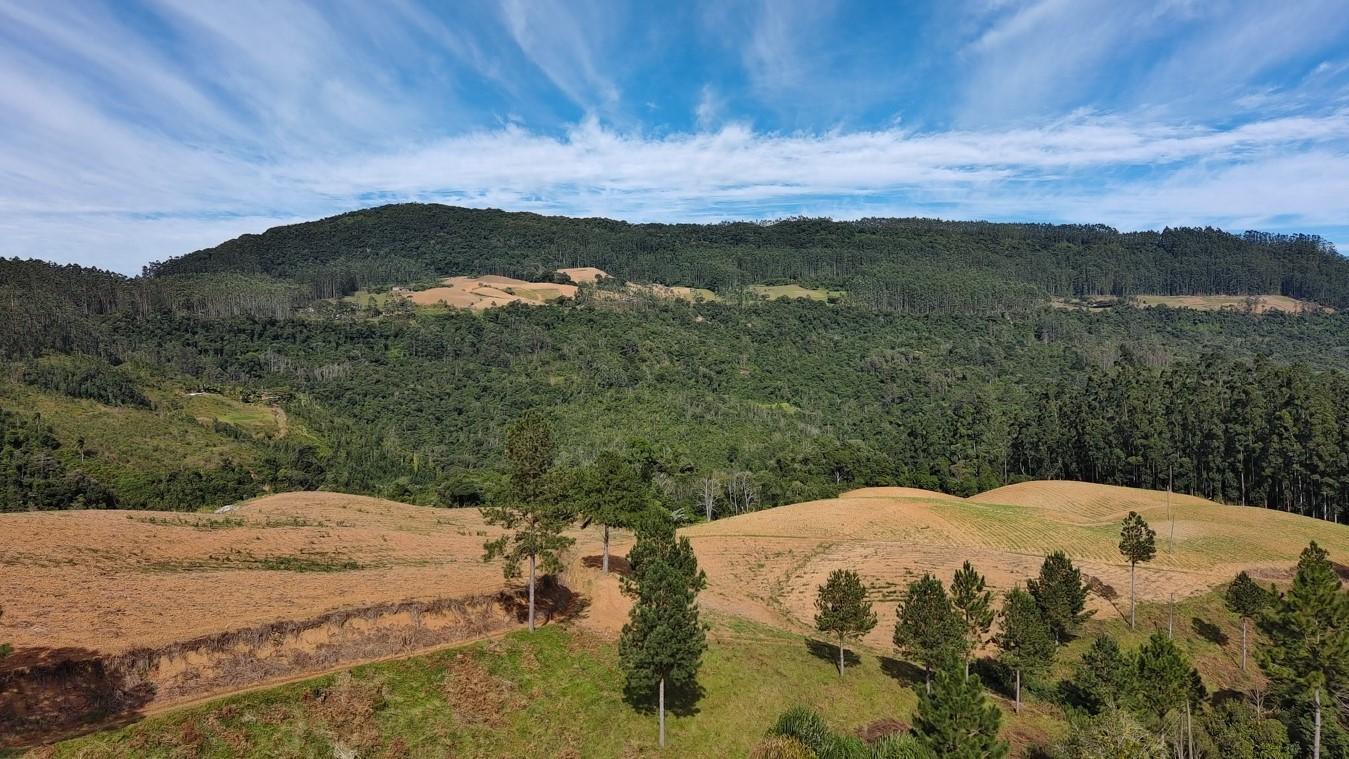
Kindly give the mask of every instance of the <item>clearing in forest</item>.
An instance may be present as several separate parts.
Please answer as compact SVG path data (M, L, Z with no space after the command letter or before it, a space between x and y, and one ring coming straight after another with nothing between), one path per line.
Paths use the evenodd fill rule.
M1133 296L1136 302L1144 307L1163 306L1210 311L1231 310L1261 314L1272 312L1281 312L1294 314L1332 312L1328 307L1282 295L1265 294L1263 295L1143 295Z

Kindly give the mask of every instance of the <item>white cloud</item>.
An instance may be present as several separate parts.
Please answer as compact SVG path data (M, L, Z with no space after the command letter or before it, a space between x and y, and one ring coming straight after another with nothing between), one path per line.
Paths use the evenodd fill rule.
M761 218L801 212L839 215L908 214L1101 222L1131 228L1190 223L1279 228L1343 225L1349 208L1349 105L1333 100L1315 108L1276 89L1249 87L1264 118L1194 119L1148 108L1108 113L1084 109L1019 127L913 128L764 130L728 118L748 111L715 71L681 101L695 103L690 131L655 131L603 113L619 96L602 43L615 27L598 6L506 3L476 35L405 2L380 15L357 5L322 14L301 0L244 0L226 5L155 1L170 40L149 41L124 18L95 3L41 7L0 0L0 255L36 256L137 271L142 264L277 224L394 200L420 200L642 220ZM773 3L761 6L742 64L762 69L751 88L824 86L798 22L829 11ZM1059 0L1007 1L985 7L996 18L970 50L982 65L1010 53L1067 11ZM573 124L540 123L521 71L536 67L588 115ZM467 72L502 85L502 115L464 124L456 81ZM1061 46L1067 72L1096 59L1070 39ZM1034 58L1005 82L1036 78L1053 60ZM406 80L432 77L437 103ZM1307 80L1336 81L1335 71L1309 67ZM1173 4L1160 13L1186 18L1198 8ZM454 70L435 56L444 54L462 65Z

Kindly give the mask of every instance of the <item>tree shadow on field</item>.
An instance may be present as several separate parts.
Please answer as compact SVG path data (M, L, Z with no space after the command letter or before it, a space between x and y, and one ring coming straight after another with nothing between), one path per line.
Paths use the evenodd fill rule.
M804 643L808 653L815 657L826 661L836 669L838 664L838 647L836 643L831 643L808 637ZM844 653L844 663L846 668L858 666L861 662L860 656L845 646Z
M699 711L698 703L705 694L704 688L695 682L692 686L675 687L667 682L665 696L665 707L668 714L681 717L697 715ZM653 686L649 691L638 691L624 684L624 700L635 710L644 714L655 714L659 705L657 688Z
M589 598L581 595L561 584L555 575L542 575L538 580L536 587L535 607L536 619L543 623L562 622L585 616L591 602ZM526 587L506 592L502 600L503 608L521 624L528 620L528 589Z
M908 662L893 658L881 656L879 659L882 672L907 687L918 688L923 688L926 681L926 676L923 669Z
M610 555L609 564L610 573L623 577L631 575L631 566L628 559L624 556L614 555ZM602 555L590 555L581 558L581 563L584 567L596 569L602 569L603 565L603 559Z
M52 648L30 647L17 649L0 661L0 749L53 740L93 728L118 727L140 719L143 708L155 697L155 685L144 676L149 664L135 651L116 656L109 656L93 650L75 647Z
M1202 638L1207 641L1220 646L1226 645L1229 641L1229 636L1214 624L1195 616L1192 620L1192 626L1195 632Z

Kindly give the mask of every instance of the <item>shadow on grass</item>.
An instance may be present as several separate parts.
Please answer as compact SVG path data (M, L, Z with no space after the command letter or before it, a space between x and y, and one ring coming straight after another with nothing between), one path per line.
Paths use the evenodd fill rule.
M918 689L924 688L926 681L925 670L911 663L890 657L883 657L879 657L882 672L907 687Z
M1229 636L1215 625L1205 620L1195 616L1192 620L1192 626L1195 632L1202 638L1207 641L1220 646L1226 645L1229 641Z
M135 656L110 656L88 649L72 647L60 648L31 647L16 649L0 663L0 747L13 747L51 740L97 727L101 729L122 726L140 718L142 708L154 698L155 686L143 678Z
M537 581L535 604L536 621L547 623L558 621L566 621L586 616L591 603L590 599L575 592L558 582L554 575L544 575ZM510 592L502 598L502 603L508 614L512 614L518 623L525 623L528 618L528 588L521 588Z
M676 687L666 683L665 705L668 714L681 717L699 714L698 703L705 694L703 687L696 683L691 686ZM624 692L624 700L635 710L644 714L655 714L658 706L658 690L654 685L648 690L637 690L625 685Z
M837 644L809 638L805 641L806 650L812 655L827 662L836 669L838 665L838 648ZM858 666L861 661L858 655L845 647L844 652L844 660L845 668Z

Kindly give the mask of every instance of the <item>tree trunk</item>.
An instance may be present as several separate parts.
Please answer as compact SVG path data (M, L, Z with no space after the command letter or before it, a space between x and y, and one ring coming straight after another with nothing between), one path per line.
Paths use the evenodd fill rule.
M1314 690L1314 733L1312 759L1320 759L1321 753L1321 702L1320 689L1319 687Z
M844 673L844 649L842 636L840 636L840 640L838 646L838 665L840 677L842 677Z
M1015 696L1015 711L1018 715L1021 711L1021 671L1018 667L1016 671Z
M665 681L662 677L659 682L659 746L664 749L665 743Z
M535 611L536 565L536 556L532 554L529 557L528 601L528 628L531 633L535 630Z
M603 528L603 549L602 570L605 575L609 572L609 526L605 525Z
M1131 562L1131 604L1130 627L1132 631L1136 626L1136 582L1135 577L1136 567L1136 563Z
M931 692L931 671L930 666L925 666L925 691L929 696Z
M1247 630L1248 620L1244 617L1242 617L1242 630L1241 653L1241 669L1244 674L1247 670Z

